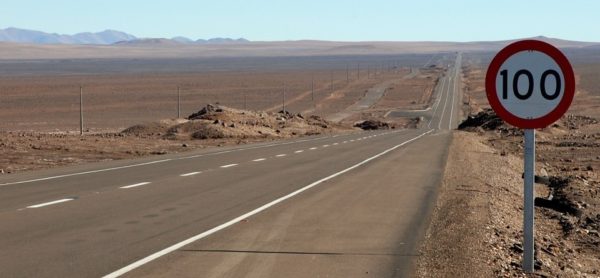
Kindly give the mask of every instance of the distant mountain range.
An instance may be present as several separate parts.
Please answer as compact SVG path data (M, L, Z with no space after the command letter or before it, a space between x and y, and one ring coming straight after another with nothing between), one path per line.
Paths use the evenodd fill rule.
M33 44L83 44L104 45L119 44L124 45L131 44L135 45L156 44L222 44L243 43L250 42L242 38L237 39L225 38L214 38L206 40L204 39L193 40L185 37L175 37L171 39L157 38L139 38L133 35L124 32L113 30L107 30L95 33L88 32L71 35L52 33L47 33L39 31L22 29L12 27L4 29L0 29L0 42L9 42Z

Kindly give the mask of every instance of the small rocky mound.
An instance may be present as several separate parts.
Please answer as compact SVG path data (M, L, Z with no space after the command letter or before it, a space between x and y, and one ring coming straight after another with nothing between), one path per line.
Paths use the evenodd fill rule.
M169 127L167 124L159 122L156 123L138 124L125 129L120 134L128 135L143 136L147 136L164 135Z
M562 117L562 121L566 128L570 130L578 129L580 127L588 125L596 124L600 123L596 119L591 117L585 116L566 114L568 115L566 115Z
M509 125L504 122L501 118L499 118L493 110L488 108L476 114L472 114L468 116L466 120L459 124L458 129L468 131L474 132L489 131L496 131L504 135L515 136L519 136L523 135L523 130Z
M172 122L168 125L164 122L144 125L137 125L124 130L123 134L144 135L159 135L167 139L226 139L283 138L306 135L315 135L329 132L342 127L332 125L318 116L311 116L307 118L300 114L295 114L288 111L277 113L270 113L242 110L216 105L208 104L197 112L188 116L186 121Z
M364 130L372 130L389 129L391 128L389 124L386 122L384 122L376 120L366 120L355 124L354 127L356 127L360 128Z
M461 130L466 130L473 127L480 127L485 130L495 130L504 124L504 122L496 114L492 109L484 109L484 110L474 115L469 115L466 120L459 124L458 129Z

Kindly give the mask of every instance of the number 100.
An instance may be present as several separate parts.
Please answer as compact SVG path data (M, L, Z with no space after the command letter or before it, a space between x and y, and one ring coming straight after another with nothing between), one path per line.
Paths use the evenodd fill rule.
M534 88L534 78L531 72L525 69L521 69L514 74L512 78L512 86L515 97L521 100L525 100L530 98L532 96ZM554 70L550 69L543 72L541 76L540 83L540 90L543 97L548 100L552 100L556 99L559 95L561 90L561 81L559 73ZM502 77L502 98L507 100L508 96L508 82L509 84L508 75L509 75L507 70L503 70L499 73ZM553 93L549 94L546 88L546 80L549 76L553 76L556 84L555 89ZM527 88L526 92L522 92L519 88L519 81L521 76L525 76L527 80Z

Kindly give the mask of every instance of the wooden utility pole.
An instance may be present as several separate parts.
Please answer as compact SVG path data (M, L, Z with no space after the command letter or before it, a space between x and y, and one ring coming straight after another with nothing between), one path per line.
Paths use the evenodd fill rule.
M180 97L180 86L177 86L177 96L178 94L177 103L177 117L178 119L181 118L181 114L180 103L181 98Z
M349 67L347 63L346 70L347 83L349 83Z
M314 73L311 78L311 99L313 102L314 104Z
M83 88L80 84L80 104L79 102L80 118L79 120L80 124L80 135L83 135L83 99L82 94Z
M331 78L330 76L331 83L330 88L332 93L334 91L333 78L333 69L331 72Z
M283 85L282 100L282 110L284 115L286 114L285 103L286 86L285 82Z

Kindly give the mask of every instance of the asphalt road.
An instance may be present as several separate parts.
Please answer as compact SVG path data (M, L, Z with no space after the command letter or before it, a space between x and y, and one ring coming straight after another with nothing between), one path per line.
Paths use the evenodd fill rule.
M353 277L369 273L378 277L401 276L409 273L441 179L452 129L458 122L459 99L457 79L461 56L438 87L430 119L421 129L365 132L338 136L314 137L142 159L99 163L0 177L0 277L114 277L124 274L136 277L312 277L316 276Z

